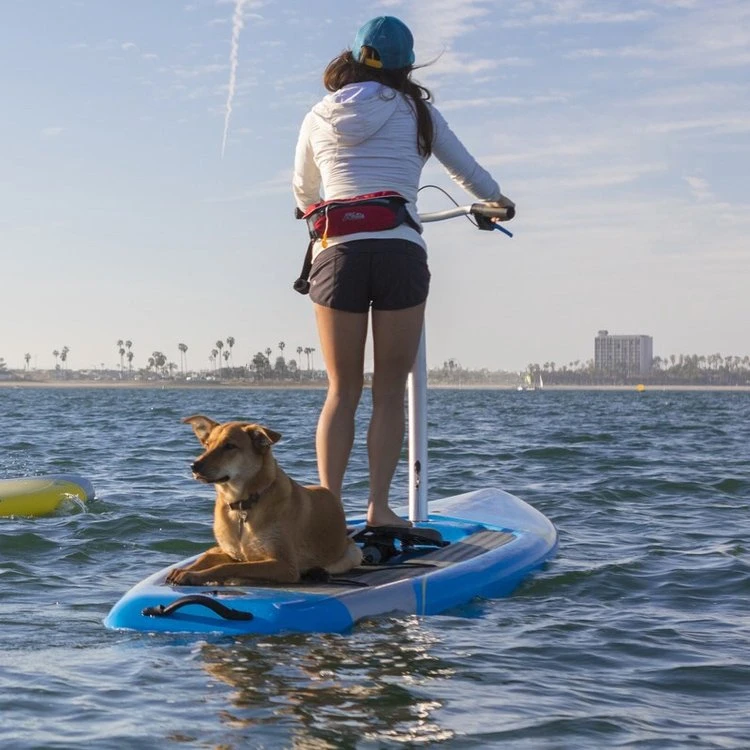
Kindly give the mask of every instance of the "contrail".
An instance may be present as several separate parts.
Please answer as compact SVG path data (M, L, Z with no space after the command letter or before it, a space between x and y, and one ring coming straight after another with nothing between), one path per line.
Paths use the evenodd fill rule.
M232 111L232 102L234 97L236 86L236 78L239 55L239 40L241 31L244 26L244 20L243 11L244 7L249 0L235 0L235 7L232 20L232 27L230 57L230 73L226 106L224 128L222 141L221 154L222 159L224 158L230 118Z

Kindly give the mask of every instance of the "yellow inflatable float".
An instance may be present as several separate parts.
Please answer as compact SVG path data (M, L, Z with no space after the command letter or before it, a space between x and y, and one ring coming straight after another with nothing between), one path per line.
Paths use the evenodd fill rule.
M41 476L0 480L0 516L40 516L54 512L65 499L76 498L84 502L93 498L95 494L92 484L86 478L73 474L56 474Z

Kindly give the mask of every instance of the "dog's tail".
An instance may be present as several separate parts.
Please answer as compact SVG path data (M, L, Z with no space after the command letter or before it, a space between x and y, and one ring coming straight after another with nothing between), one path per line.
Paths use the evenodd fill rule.
M345 553L338 561L326 566L326 570L332 575L344 573L361 564L363 558L361 550L357 544L349 538Z

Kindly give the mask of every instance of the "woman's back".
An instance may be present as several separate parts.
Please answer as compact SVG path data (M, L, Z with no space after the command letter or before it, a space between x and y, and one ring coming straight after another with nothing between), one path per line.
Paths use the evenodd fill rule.
M319 170L325 199L335 199L384 190L396 190L411 202L416 203L420 175L425 159L417 150L417 126L414 108L401 93L375 82L367 82L350 84L327 96L308 114L302 126L309 134L310 155ZM316 202L317 196L310 194L308 203Z

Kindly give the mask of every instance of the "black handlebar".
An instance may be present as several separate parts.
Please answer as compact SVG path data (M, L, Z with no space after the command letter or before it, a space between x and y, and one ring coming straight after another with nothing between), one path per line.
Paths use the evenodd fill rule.
M492 218L507 221L513 219L516 212L515 207L502 207L492 206L485 203L476 203L471 205L471 213L476 216L480 216L492 219Z

